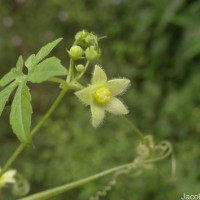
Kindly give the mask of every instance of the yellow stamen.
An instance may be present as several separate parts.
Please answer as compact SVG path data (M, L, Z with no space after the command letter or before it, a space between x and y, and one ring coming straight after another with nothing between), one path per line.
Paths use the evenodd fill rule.
M111 95L111 93L108 88L104 87L100 87L102 88L97 89L94 95L95 98L98 103L103 104L104 104L110 101Z

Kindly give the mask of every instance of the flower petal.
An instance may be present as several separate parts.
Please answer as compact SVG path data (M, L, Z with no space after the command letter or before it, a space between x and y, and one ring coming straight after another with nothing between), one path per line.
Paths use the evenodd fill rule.
M109 81L108 81L105 86L109 89L113 97L114 96L118 95L120 94L126 91L126 90L130 84L130 80L126 79L114 79Z
M15 170L9 170L6 172L1 176L0 177L0 188L3 187L8 183L15 183L16 181L14 177L15 176L17 171Z
M92 121L92 125L95 127L98 127L103 121L105 114L105 113L104 109L100 107L95 105L96 104L91 104Z
M89 86L85 88L76 92L75 93L75 94L84 104L89 105L91 104L92 100L92 87Z
M128 114L129 111L128 110L126 107L118 98L114 97L113 97L108 104L105 105L104 109L109 112L116 115Z
M13 178L17 172L16 170L9 170L7 171L3 174L3 177L6 179L13 179Z
M92 84L94 84L101 85L106 83L107 79L107 77L104 71L100 66L96 65L95 64L95 68L93 72L92 80Z

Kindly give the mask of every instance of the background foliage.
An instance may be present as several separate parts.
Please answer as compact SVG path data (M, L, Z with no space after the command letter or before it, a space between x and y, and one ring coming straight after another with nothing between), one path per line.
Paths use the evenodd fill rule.
M172 0L160 0L156 1L142 0L104 0L100 1L78 0L54 0L42 1L14 0L0 0L0 58L1 76L15 65L19 53L26 57L35 52L44 44L59 37L64 37L64 42L54 50L55 54L63 60L63 64L68 64L68 58L64 49L70 46L76 32L83 29L96 32L99 36L109 36L101 42L102 54L102 60L98 62L103 65L109 77L123 76L132 80L132 86L126 94L126 101L131 111L129 117L145 134L153 134L157 140L167 139L173 142L177 159L177 177L173 180L169 179L170 167L168 160L160 164L153 170L138 178L120 177L117 185L108 196L102 199L116 200L151 199L159 200L164 199L179 199L183 193L198 194L200 186L200 177L199 164L200 149L199 144L200 122L200 56L200 5L200 1ZM90 115L74 96L68 95L52 118L34 139L35 147L28 147L14 165L31 183L31 193L85 177L108 168L131 161L135 155L134 146L137 142L137 137L121 119L109 116L101 128L95 129L90 126ZM33 106L34 110L33 125L38 121L51 104L57 93L57 86L53 84L42 84L38 86L32 85ZM12 132L8 122L9 105L0 120L0 163L3 164L18 144ZM56 200L67 199L87 199L102 187L110 178L103 179L84 186L55 198ZM2 199L13 199L7 190L3 190L0 194ZM88 81L90 76L88 72Z

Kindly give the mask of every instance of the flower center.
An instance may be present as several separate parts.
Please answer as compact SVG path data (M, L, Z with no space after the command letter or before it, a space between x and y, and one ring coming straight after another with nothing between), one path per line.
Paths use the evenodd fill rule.
M102 88L97 89L95 93L94 92L94 96L97 102L101 104L105 104L105 103L109 102L109 101L111 97L111 93L108 88L104 87L100 87Z

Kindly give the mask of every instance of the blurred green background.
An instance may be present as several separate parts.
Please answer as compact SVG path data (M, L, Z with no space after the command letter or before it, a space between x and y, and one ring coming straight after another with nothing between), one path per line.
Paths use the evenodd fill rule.
M0 0L0 77L15 65L18 56L22 54L26 58L31 54L37 52L40 47L50 41L62 36L65 40L54 50L54 54L61 58L64 65L68 66L68 57L64 49L72 44L75 33L83 29L95 32L98 36L107 36L107 38L101 41L102 58L99 62L105 69L109 77L126 77L132 80L132 86L124 96L124 100L130 109L129 119L135 123L145 134L153 134L157 141L165 139L171 141L174 147L177 159L177 171L175 180L170 180L170 160L168 159L158 164L156 168L137 178L126 176L120 177L117 185L103 200L131 200L135 199L148 200L173 200L180 199L183 193L196 194L200 193L200 147L199 143L200 135L200 16L200 1L190 0L103 0L99 1L81 0L45 0L41 1L27 0ZM36 192L85 177L104 170L133 160L138 139L135 133L118 117L108 116L102 127L95 129L90 125L90 113L73 95L69 93L52 117L35 137L34 142L35 146L27 148L13 166L31 182L31 193ZM46 84L30 85L32 94L34 112L32 125L36 124L54 100L58 92L57 85L50 83ZM10 108L6 107L0 120L0 165L2 166L17 146L18 142L13 134L8 121ZM85 200L102 188L110 178L106 177L51 199L62 200ZM1 191L0 200L10 200L15 199L9 194L9 188ZM91 73L88 73L86 79L90 80Z

